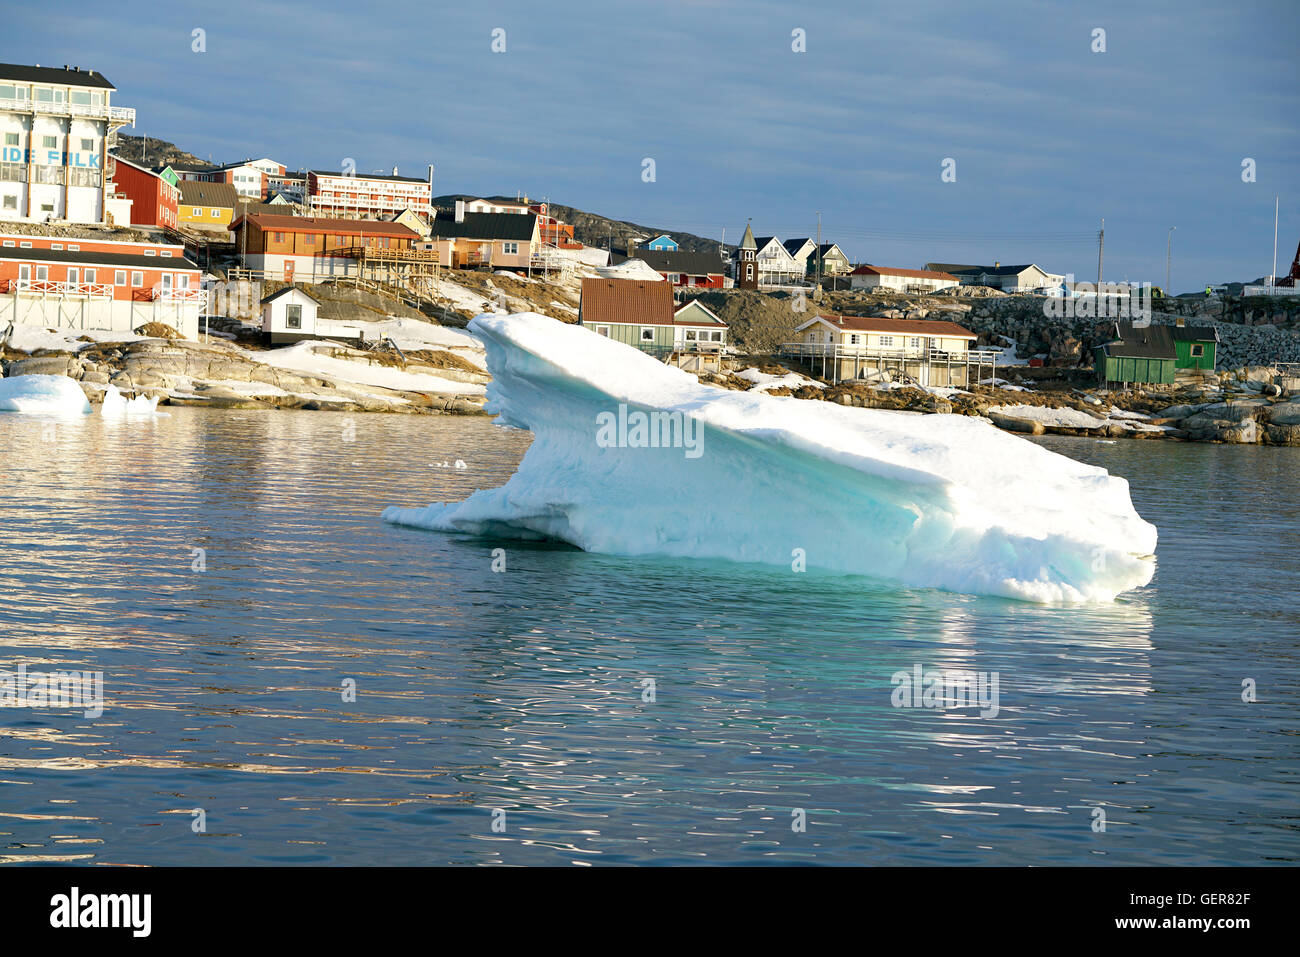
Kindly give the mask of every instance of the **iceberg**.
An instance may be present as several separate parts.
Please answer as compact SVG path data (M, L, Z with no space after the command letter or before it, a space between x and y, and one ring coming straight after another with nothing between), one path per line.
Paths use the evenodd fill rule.
M562 540L592 552L719 559L869 576L913 586L1042 602L1104 602L1152 580L1157 531L1134 511L1125 479L1067 458L971 417L876 410L710 387L640 351L574 325L527 313L477 316L468 328L485 342L490 374L487 408L501 424L530 430L535 438L513 476L500 488L477 491L462 502L384 509L383 520L400 525L483 536Z
M115 386L108 384L101 408L101 416L108 417L115 417L137 415L155 415L158 402L158 396L151 397L139 395L127 400Z
M0 411L8 411L33 414L57 414L61 415L86 414L91 411L89 403L80 385L68 376L33 374L0 378Z

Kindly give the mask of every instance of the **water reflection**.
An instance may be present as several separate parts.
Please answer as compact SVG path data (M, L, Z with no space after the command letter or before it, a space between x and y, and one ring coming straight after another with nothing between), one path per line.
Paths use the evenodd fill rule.
M344 415L176 410L171 416L107 426L96 417L59 423L49 443L21 417L0 417L0 544L0 667L103 669L107 711L98 721L48 709L0 710L0 848L5 860L116 863L490 863L701 862L934 863L1227 862L1295 857L1283 781L1294 772L1294 739L1278 732L1295 701L1293 604L1270 580L1244 599L1201 600L1223 570L1204 558L1195 494L1172 495L1162 453L1133 443L1087 449L1133 481L1140 512L1159 512L1162 563L1153 587L1110 606L1066 610L729 563L615 559L557 546L481 541L384 526L377 514L387 503L458 498L505 481L529 438L479 420L355 415L355 441L344 441ZM892 674L915 667L1000 675L1000 712L892 707ZM1271 501L1272 469L1260 464L1257 491L1238 474L1235 522L1269 521L1295 535L1298 519ZM1221 676L1251 673L1270 683L1272 700L1242 715ZM1095 840L1088 812L1108 807L1113 840ZM1273 550L1249 543L1232 554L1238 570ZM188 812L204 806L210 833L193 836ZM491 548L509 548L509 573L491 572ZM1227 742L1248 742L1248 762L1224 749ZM205 549L206 572L193 571L193 548ZM342 700L344 679L356 681L356 702ZM495 810L506 811L506 831L491 830ZM806 832L791 830L795 811L806 814Z

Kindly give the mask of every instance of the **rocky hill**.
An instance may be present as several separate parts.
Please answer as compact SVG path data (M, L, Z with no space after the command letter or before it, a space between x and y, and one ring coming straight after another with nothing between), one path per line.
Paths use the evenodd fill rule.
M143 136L135 136L119 132L117 136L118 144L113 151L129 160L152 168L168 164L182 165L192 167L213 168L215 165L179 148L175 144L155 137Z
M604 248L608 246L625 247L630 239L647 239L666 234L671 236L684 251L716 251L719 247L718 241L682 231L646 226L627 221L617 220L557 203L548 203L551 214L575 227L575 238L586 245ZM482 197L465 194L449 194L433 198L433 205L443 209L454 209L455 200L479 198L502 202L515 203L521 201L514 197L501 196Z

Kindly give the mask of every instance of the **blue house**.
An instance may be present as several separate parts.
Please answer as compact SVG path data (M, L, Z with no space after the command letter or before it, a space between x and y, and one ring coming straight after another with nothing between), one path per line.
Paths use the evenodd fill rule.
M646 243L642 244L640 248L662 251L678 251L679 245L671 237L666 235L661 235Z

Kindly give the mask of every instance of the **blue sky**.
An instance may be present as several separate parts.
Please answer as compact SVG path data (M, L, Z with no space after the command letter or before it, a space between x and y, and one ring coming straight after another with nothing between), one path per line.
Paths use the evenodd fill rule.
M1173 290L1258 277L1271 269L1273 197L1280 194L1279 271L1285 273L1300 237L1300 3L1118 2L786 3L751 0L441 3L351 2L94 3L60 0L5 10L0 61L100 69L118 88L116 103L137 108L137 129L219 162L266 155L296 167L337 168L349 156L361 171L383 169L421 176L436 163L435 193L528 194L623 219L736 241L750 216L757 234L810 235L821 211L824 239L838 241L853 260L916 268L927 261L1036 262L1048 270L1096 278L1098 222L1106 220L1105 277L1164 282L1167 229L1173 225ZM956 182L941 182L943 159L955 159ZM193 52L192 30L206 30L206 52ZM1244 158L1255 160L1256 182L1241 181ZM505 53L490 49L496 28L505 30ZM806 31L806 53L792 50L795 29ZM1106 52L1091 51L1097 28L1105 29ZM645 158L655 160L655 182L641 179Z

